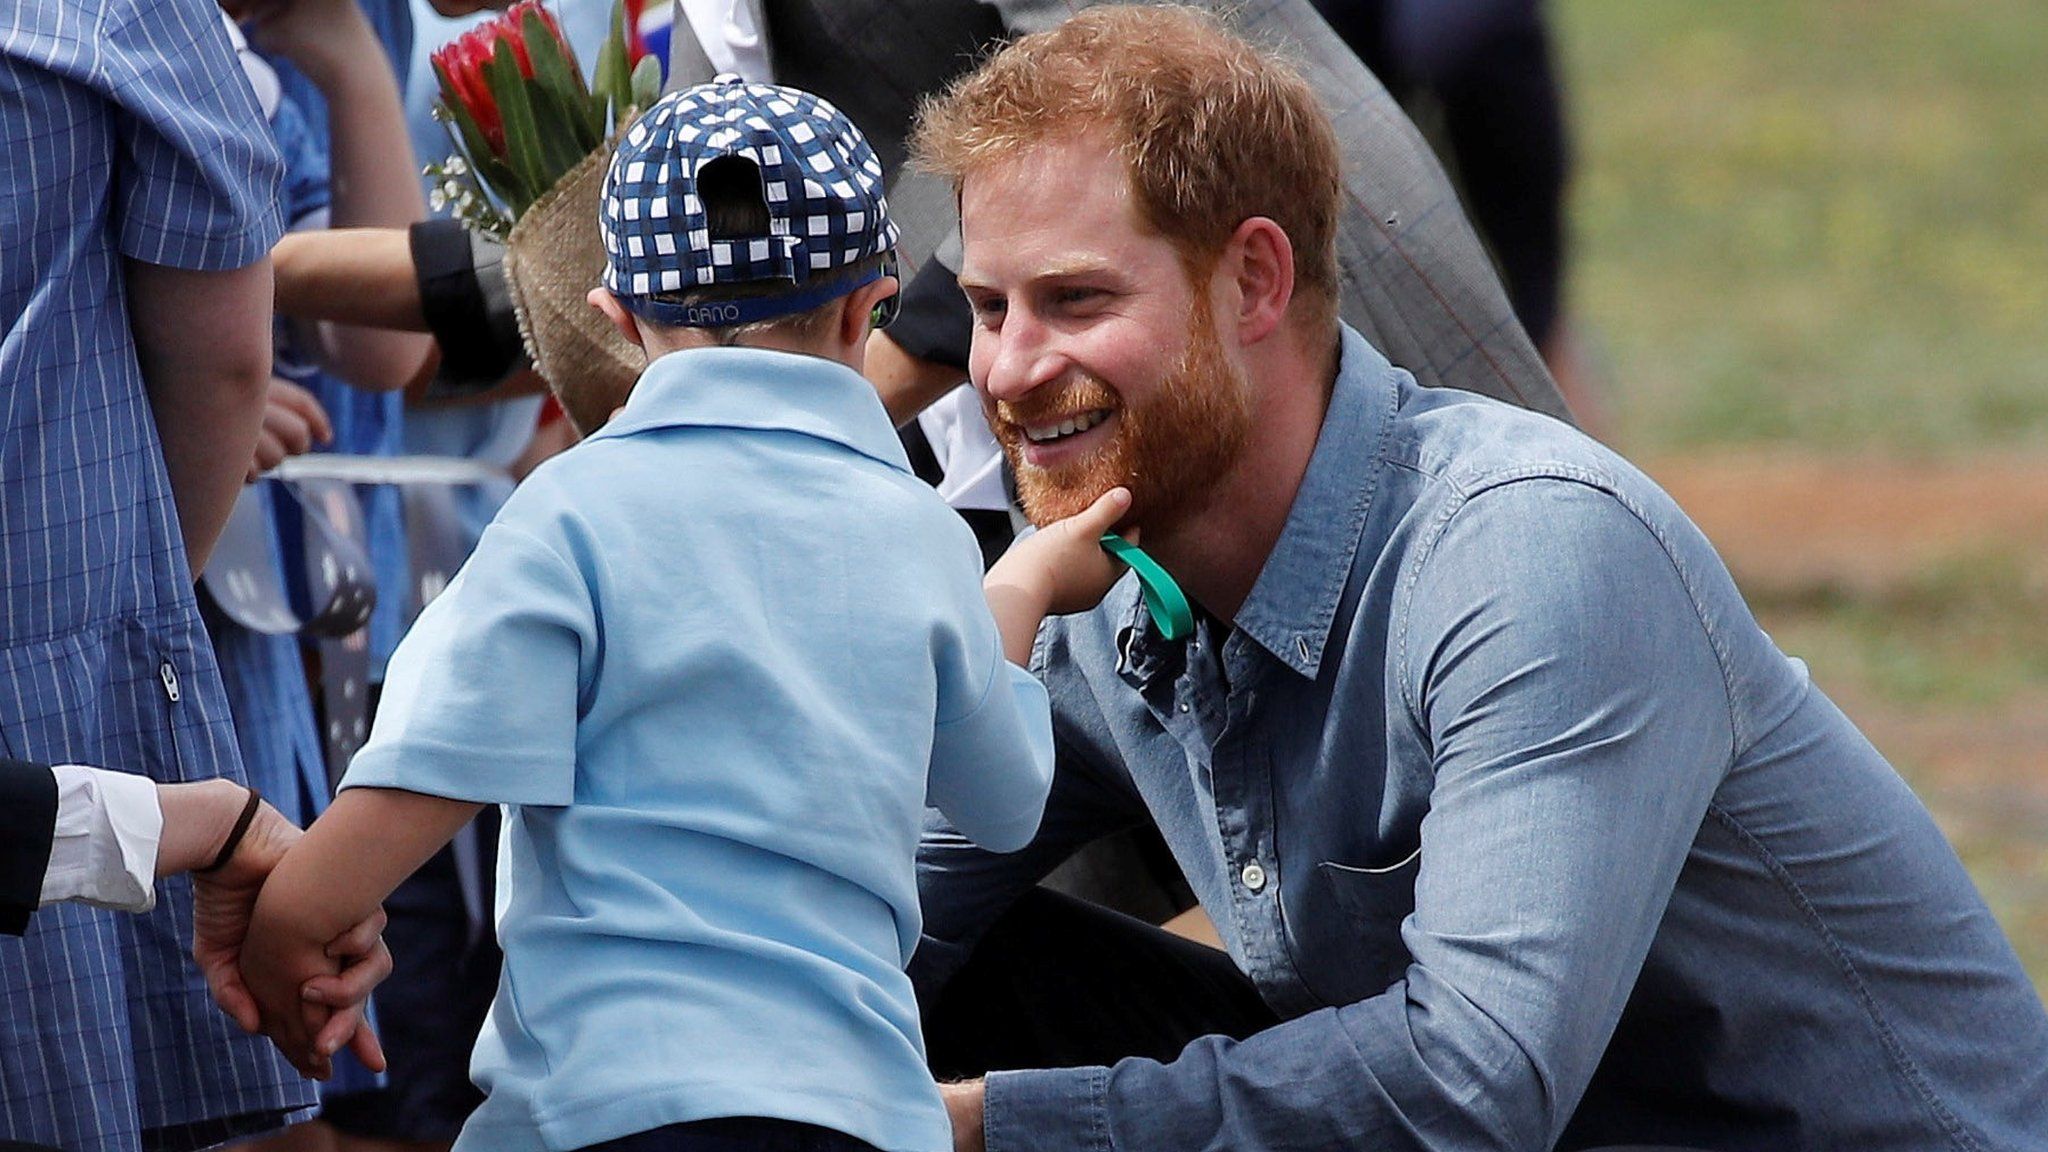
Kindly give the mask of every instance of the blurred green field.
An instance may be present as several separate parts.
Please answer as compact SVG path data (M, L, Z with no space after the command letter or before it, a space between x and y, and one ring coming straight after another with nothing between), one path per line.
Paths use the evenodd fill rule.
M1821 447L1965 451L1988 443L2048 445L2048 22L2048 5L2035 0L1856 0L1703 4L1661 0L1561 0L1550 8L1563 53L1577 145L1575 302L1603 346L1617 381L1618 437L1638 451L1733 441L1789 440Z
M1705 4L1661 0L1561 0L1549 6L1564 65L1576 150L1570 301L1607 387L1608 439L1652 467L1733 452L1804 453L1839 461L1844 486L1871 460L1967 470L1976 460L2048 460L2048 3L2037 0L1850 0ZM2048 978L2048 532L1985 536L1879 580L1853 571L1763 581L1730 556L1766 625L1866 727L1937 811L2043 989ZM1868 542L1872 554L1946 527L1926 511L1885 519ZM1836 492L1788 492L1757 497L1808 500L1823 518ZM1787 533L1778 546L1796 552L1800 533Z

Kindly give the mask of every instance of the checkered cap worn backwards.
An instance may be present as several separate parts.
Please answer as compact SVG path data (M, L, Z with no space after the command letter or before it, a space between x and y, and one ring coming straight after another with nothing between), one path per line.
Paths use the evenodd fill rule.
M599 220L608 259L602 283L635 313L660 323L701 326L760 320L809 310L862 286L838 271L895 247L899 230L889 217L880 162L858 129L828 101L793 88L745 82L724 74L712 82L668 94L633 124L616 150L605 181ZM712 240L696 186L697 173L708 163L737 155L758 166L770 220L769 236ZM791 293L748 300L708 318L680 301L656 297L710 287L771 282L787 282Z

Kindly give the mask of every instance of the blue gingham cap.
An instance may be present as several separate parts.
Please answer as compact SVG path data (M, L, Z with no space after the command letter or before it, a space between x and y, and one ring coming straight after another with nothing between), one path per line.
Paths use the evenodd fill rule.
M828 101L799 89L751 83L730 74L665 96L632 125L617 148L604 184L599 223L608 259L601 283L637 313L657 322L698 326L747 322L805 311L862 286L834 273L863 259L892 251L900 235L888 212L881 164L859 130ZM758 165L771 223L768 236L712 240L696 187L697 172L709 162L736 155ZM756 284L767 281L787 281L792 291L721 306L711 315L656 296L724 285Z

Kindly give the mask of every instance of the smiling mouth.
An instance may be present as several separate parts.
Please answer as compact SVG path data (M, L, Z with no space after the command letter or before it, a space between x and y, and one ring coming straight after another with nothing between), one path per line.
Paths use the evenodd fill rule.
M1033 444L1049 444L1089 430L1106 421L1112 413L1109 409L1097 409L1067 417L1057 422L1023 426L1024 437Z

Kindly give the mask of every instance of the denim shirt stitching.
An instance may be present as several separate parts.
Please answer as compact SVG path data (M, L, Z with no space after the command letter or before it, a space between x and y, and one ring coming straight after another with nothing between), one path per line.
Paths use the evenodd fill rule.
M1092 1145L1107 1152L1113 1152L1114 1144L1109 1127L1107 1100L1109 1069L1105 1067L1096 1070L1089 1076L1088 1093L1090 1099Z
M1376 497L1382 485L1381 466L1368 467L1340 507L1329 508L1297 503L1235 623L1239 630L1304 679L1316 678L1344 592ZM1388 464L1397 404L1396 370L1363 381L1359 387L1377 390L1367 396L1360 415L1371 419L1371 445L1362 455L1380 465ZM1325 452L1357 449L1326 442L1320 435L1302 486L1325 477L1318 464ZM1318 522L1297 524L1296 518L1306 510L1317 513ZM1286 627L1296 644L1285 644L1274 631ZM1286 577L1279 591L1269 585L1269 575ZM1336 389L1344 384L1340 376L1325 407L1336 404ZM1299 625L1290 619L1299 613Z
M1566 467L1559 470L1572 474L1566 477L1609 494L1652 535L1681 583L1711 649L1722 677L1732 740L1730 764L1751 746L1753 738L1745 732L1747 717L1736 705L1737 692L1733 670L1733 658L1705 607L1693 574L1683 561L1661 523L1649 516L1637 500L1623 488L1590 471Z
M1742 843L1771 874L1821 941L1849 983L1879 1034L1888 1056L1918 1094L1956 1147L1974 1152L1982 1152L1983 1146L1964 1127L1962 1121L1937 1095L1921 1069L1915 1064L1845 949L1783 863L1731 813L1717 804L1709 803L1708 815Z
M1427 731L1418 699L1413 690L1415 680L1409 646L1412 598L1424 568L1456 513L1463 508L1469 497L1461 487L1446 479L1452 493L1444 509L1439 512L1421 542L1406 563L1397 605L1392 614L1398 622L1395 647L1401 674L1398 678L1398 687L1410 721L1420 733Z
M1398 680L1402 700L1418 730L1426 730L1413 686L1416 679L1409 649L1409 625L1413 595L1423 571L1456 514L1478 495L1513 483L1547 479L1581 485L1609 496L1649 532L1677 576L1712 651L1721 676L1731 735L1730 764L1751 745L1742 713L1737 706L1731 656L1705 610L1691 574L1676 553L1667 534L1638 504L1602 473L1561 462L1543 462L1489 471L1465 482L1450 476L1436 476L1453 494L1410 559L1403 578L1398 609L1399 622L1397 652L1403 674Z

